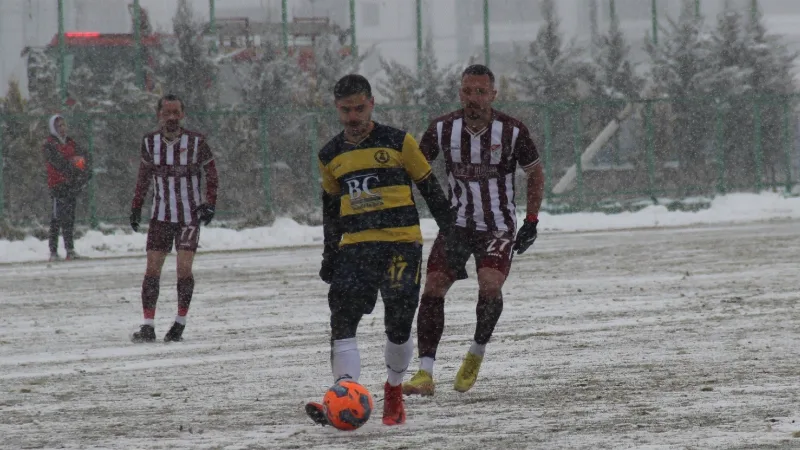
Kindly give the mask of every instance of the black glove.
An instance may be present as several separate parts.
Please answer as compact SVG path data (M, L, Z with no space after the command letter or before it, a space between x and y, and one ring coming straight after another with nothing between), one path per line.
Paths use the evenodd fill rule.
M320 278L326 283L332 283L336 257L338 253L338 248L334 245L326 245L322 256L323 256L321 267L319 273Z
M538 220L530 220L526 218L522 226L518 232L516 238L513 248L519 254L523 253L533 244L537 237L537 228Z
M141 209L133 209L131 210L130 219L130 225L134 232L138 232L140 223L141 221Z
M207 226L213 218L215 214L215 205L205 204L205 203L195 208L194 212L197 213L199 222L203 222Z

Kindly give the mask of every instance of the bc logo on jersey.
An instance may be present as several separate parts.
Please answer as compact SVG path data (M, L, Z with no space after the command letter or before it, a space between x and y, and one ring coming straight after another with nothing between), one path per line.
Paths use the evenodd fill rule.
M370 190L370 186L376 185L379 180L378 176L374 174L364 174L345 180L348 187L351 207L355 210L359 209L379 207L383 205L383 198L379 193L375 193Z

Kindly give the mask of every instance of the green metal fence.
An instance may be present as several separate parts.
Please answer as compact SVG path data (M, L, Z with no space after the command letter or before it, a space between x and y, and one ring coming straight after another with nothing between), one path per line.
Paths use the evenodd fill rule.
M546 207L552 211L583 210L602 204L707 196L732 192L756 192L768 189L790 192L797 186L800 149L796 129L795 96L721 99L643 100L635 102L634 114L622 123L616 135L589 164L583 165L580 156L612 116L624 107L624 102L589 101L559 104L511 103L495 106L528 124L544 162L546 181ZM218 202L221 217L264 222L277 215L312 221L319 219L319 177L315 156L323 144L341 130L333 110L303 109L259 111L219 111L192 114L185 126L205 132L216 156L221 181ZM152 114L114 115L83 115L66 116L75 139L93 155L95 174L80 202L79 219L95 227L102 222L123 222L127 219L140 157L138 144L142 135L156 126ZM0 120L0 216L15 222L46 221L48 206L44 162L39 145L47 133L46 117L2 116ZM431 119L457 106L452 104L435 108L376 106L375 119L410 131L418 140ZM554 187L572 165L577 167L574 185L563 192L554 192ZM518 174L518 203L524 205L524 174ZM39 136L14 137L14 133L26 128L36 130ZM683 117L690 108L695 116ZM441 161L433 167L442 172Z

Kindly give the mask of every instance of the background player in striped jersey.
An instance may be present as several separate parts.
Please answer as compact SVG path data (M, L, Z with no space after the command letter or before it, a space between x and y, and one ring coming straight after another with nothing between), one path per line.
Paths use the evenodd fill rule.
M138 231L141 220L141 209L150 184L154 185L153 203L147 238L147 265L142 287L142 299L144 322L131 339L138 343L155 341L154 319L160 284L161 271L167 255L172 250L173 242L177 251L177 277L178 311L175 321L165 336L164 341L181 341L195 284L192 272L193 259L198 245L201 222L207 225L214 217L218 178L213 155L203 135L199 133L182 128L181 121L184 117L184 104L176 95L167 95L158 100L157 111L160 128L144 136L141 146L141 160L130 219L132 230ZM205 202L201 193L202 171L206 174Z
M323 191L324 251L320 277L329 284L328 302L331 312L331 366L334 383L345 378L358 382L361 369L360 355L356 339L356 331L362 316L372 312L380 292L384 306L384 321L386 337L385 358L388 376L384 388L383 424L396 425L406 422L401 383L413 354L412 325L419 298L422 252L422 237L411 183L416 185L443 233L453 225L453 212L443 191L414 138L408 132L372 121L371 115L374 105L370 84L363 76L352 74L341 78L334 87L335 104L344 130L325 145L318 155ZM312 402L306 405L307 414L317 423L327 423L320 403Z
M427 264L426 281L419 308L417 329L420 369L403 388L405 394L434 395L433 368L436 352L444 327L444 297L455 280L467 278L465 265L470 256L474 256L477 268L479 289L476 312L477 318L473 342L456 376L454 387L459 393L469 390L476 380L486 347L503 309L502 287L509 272L514 249L521 255L537 237L538 212L542 201L544 177L538 153L527 129L521 122L492 108L496 93L493 73L484 65L472 65L463 72L460 91L461 109L433 120L420 142L420 148L430 161L442 154L445 160L451 204L458 210L455 226L449 236L439 235L434 243ZM514 178L518 163L527 175L527 215L515 239L516 215Z

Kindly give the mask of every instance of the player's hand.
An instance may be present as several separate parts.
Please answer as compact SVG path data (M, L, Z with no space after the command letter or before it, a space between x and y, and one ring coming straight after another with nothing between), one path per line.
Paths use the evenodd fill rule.
M321 267L319 273L320 278L326 283L332 283L336 257L339 250L335 246L331 245L326 245L322 256L323 256Z
M519 254L523 254L534 242L537 238L537 224L539 223L538 219L532 219L526 218L522 226L518 232L516 238L513 248Z
M130 225L134 232L138 232L141 220L141 209L133 209L131 210L130 219Z
M199 222L203 222L207 226L213 218L215 214L215 206L213 205L203 203L193 211L197 213Z

